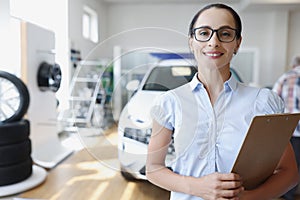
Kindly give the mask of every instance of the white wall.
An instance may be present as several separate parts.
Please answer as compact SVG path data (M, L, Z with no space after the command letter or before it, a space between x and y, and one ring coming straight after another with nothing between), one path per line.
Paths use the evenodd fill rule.
M96 55L90 52L98 45L98 43L94 43L82 37L82 22L83 6L85 5L95 10L98 13L99 41L100 44L106 37L107 29L106 5L98 1L92 0L69 0L69 39L70 39L69 43L70 47L81 51L81 55L82 59L86 59L87 55L91 59L97 59L101 57L101 55ZM112 52L109 54L112 55Z
M0 0L0 31L1 35L0 36L0 40L1 42L5 41L6 38L7 40L9 25L9 20L10 16L9 9L9 0ZM3 55L2 53L1 55ZM1 62L0 64L1 66ZM2 51L2 48L1 49Z
M287 55L288 61L288 66L290 66L290 61L294 55L300 55L300 25L299 27L300 21L300 11L298 10L299 11L294 11L290 13L289 28L289 33L288 38L289 36L288 45L288 57Z
M258 10L249 11L245 10L240 12L243 23L243 38L242 48L257 48L259 52L259 69L260 75L259 80L259 84L263 86L271 86L281 73L285 71L286 66L289 62L290 57L298 51L300 54L299 46L293 41L297 41L297 35L300 35L300 28L296 23L300 16L299 12L294 12L289 15L289 12L284 10ZM183 34L187 35L188 26L192 17L202 6L201 4L154 4L150 5L144 4L110 4L108 7L108 35L110 36L121 33L126 30L130 30L137 28L153 26L172 29L178 31ZM147 44L159 45L163 44L166 48L174 46L183 46L187 45L187 41L183 36L182 39L174 40L166 35L160 35L147 37ZM127 40L121 40L117 42L124 48L128 48L128 46L137 46L144 43L145 35L140 35L137 30L135 35L133 31Z
M0 54L0 70L6 71L14 74L18 76L20 76L20 63L17 61L20 61L20 52L18 46L18 44L19 38L15 38L18 33L14 30L14 28L13 24L11 24L9 8L10 8L10 1L8 0L0 0Z
M93 0L72 0L69 5L70 15L70 34L71 43L76 48L81 49L83 59L88 55L91 58L95 59L103 57L112 57L112 46L119 45L123 48L128 48L148 46L153 46L174 49L180 47L187 48L187 38L188 26L193 16L203 5L201 4L124 4L120 3L102 4ZM259 84L263 86L271 86L281 74L289 68L290 59L296 54L300 54L300 46L297 41L300 34L300 28L298 24L300 17L300 11L289 11L285 8L269 9L266 6L261 8L240 10L239 13L243 22L243 39L242 48L256 48L259 53L259 59L258 63L259 67ZM100 43L97 45L84 39L81 34L81 15L84 2L98 12L99 16ZM157 27L155 33L145 34L148 31L142 27ZM238 9L238 4L232 6ZM162 28L159 34L158 28Z
M140 35L138 31L137 31L135 36L134 34L127 40L120 41L120 45L125 47L128 46L135 46L138 44L142 44L144 43L168 47L181 46L186 47L188 43L187 41L188 27L193 15L197 10L197 6L193 5L177 4L154 4L150 5L140 4L135 5L133 4L113 4L108 7L108 18L109 22L108 31L108 35L113 35L121 33L122 31L131 30L135 28L152 27L157 27L162 29L162 35L153 36L151 35ZM176 39L178 40L173 40L171 37L178 34L183 36ZM170 35L166 34L169 32L163 29L170 29L170 33ZM173 29L174 30L174 34L171 33Z
M258 48L259 52L259 83L264 86L272 86L274 82L278 77L283 72L286 65L287 46L288 18L288 12L282 11L258 11L256 12L245 12L241 13L244 28L243 33L243 42L242 47L251 47Z
M65 94L68 92L69 79L68 37L68 13L67 6L68 0L55 0L49 1L29 0L25 1L21 0L6 0L11 2L8 11L14 18L30 22L36 25L54 32L55 36L55 61L61 66L62 74L62 80L61 87L56 94L61 103L59 107L68 107L67 103ZM14 51L13 55L17 60L18 56L17 52L20 51L20 43L19 45L9 46L5 46L6 48L10 48ZM15 38L20 38L17 34Z
M8 25L9 15L9 0L0 0L0 24L3 25ZM2 31L2 27L0 27L1 29Z

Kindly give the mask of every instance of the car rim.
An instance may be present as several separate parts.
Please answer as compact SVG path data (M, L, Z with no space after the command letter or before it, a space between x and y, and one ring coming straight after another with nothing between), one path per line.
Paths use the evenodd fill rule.
M10 118L17 112L19 108L21 103L21 99L19 91L15 84L10 81L7 79L0 77L0 121L5 121L5 120Z
M29 92L26 86L23 82L21 82L23 81L14 75L7 72L1 71L0 72L0 122L4 123L17 121L23 118L24 114L26 113L29 106L30 97L29 96Z

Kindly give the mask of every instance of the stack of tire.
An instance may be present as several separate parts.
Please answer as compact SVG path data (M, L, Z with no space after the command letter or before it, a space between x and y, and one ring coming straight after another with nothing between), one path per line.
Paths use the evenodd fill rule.
M29 136L30 132L30 122L23 117L25 115L29 106L29 93L27 88L23 82L16 76L7 72L0 71L0 186L4 186L18 183L28 178L32 173L31 143Z

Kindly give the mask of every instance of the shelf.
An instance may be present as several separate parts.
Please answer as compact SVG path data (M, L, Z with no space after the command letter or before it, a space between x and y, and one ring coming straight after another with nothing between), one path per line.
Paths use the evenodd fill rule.
M69 99L71 101L92 101L95 99L93 97L87 98L89 97L82 97L74 96L70 96Z
M60 116L61 121L71 123L82 123L87 125L91 124L92 120L92 116L94 111L97 106L96 105L99 96L98 94L102 92L106 93L105 88L105 83L110 83L106 80L105 82L105 74L107 77L107 73L104 73L109 63L106 59L102 61L83 61L79 62L75 70L70 86L70 92L68 97L70 105L70 109Z
M96 78L82 78L80 77L78 78L74 81L79 82L92 82L97 83L99 80L99 78L95 79Z

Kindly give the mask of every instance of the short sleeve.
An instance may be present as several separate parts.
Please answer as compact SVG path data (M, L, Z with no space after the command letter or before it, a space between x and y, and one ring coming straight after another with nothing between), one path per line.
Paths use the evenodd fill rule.
M284 103L280 97L273 91L269 89L265 88L260 89L260 90L256 99L255 106L255 115L269 114L282 113L284 112Z
M152 119L156 121L161 125L170 130L174 130L175 113L174 108L174 100L172 97L171 93L168 92L158 96L155 100L154 103L151 108L150 112Z
M272 90L280 96L281 96L283 81L284 83L285 77L283 76L281 76L275 83L272 89Z

